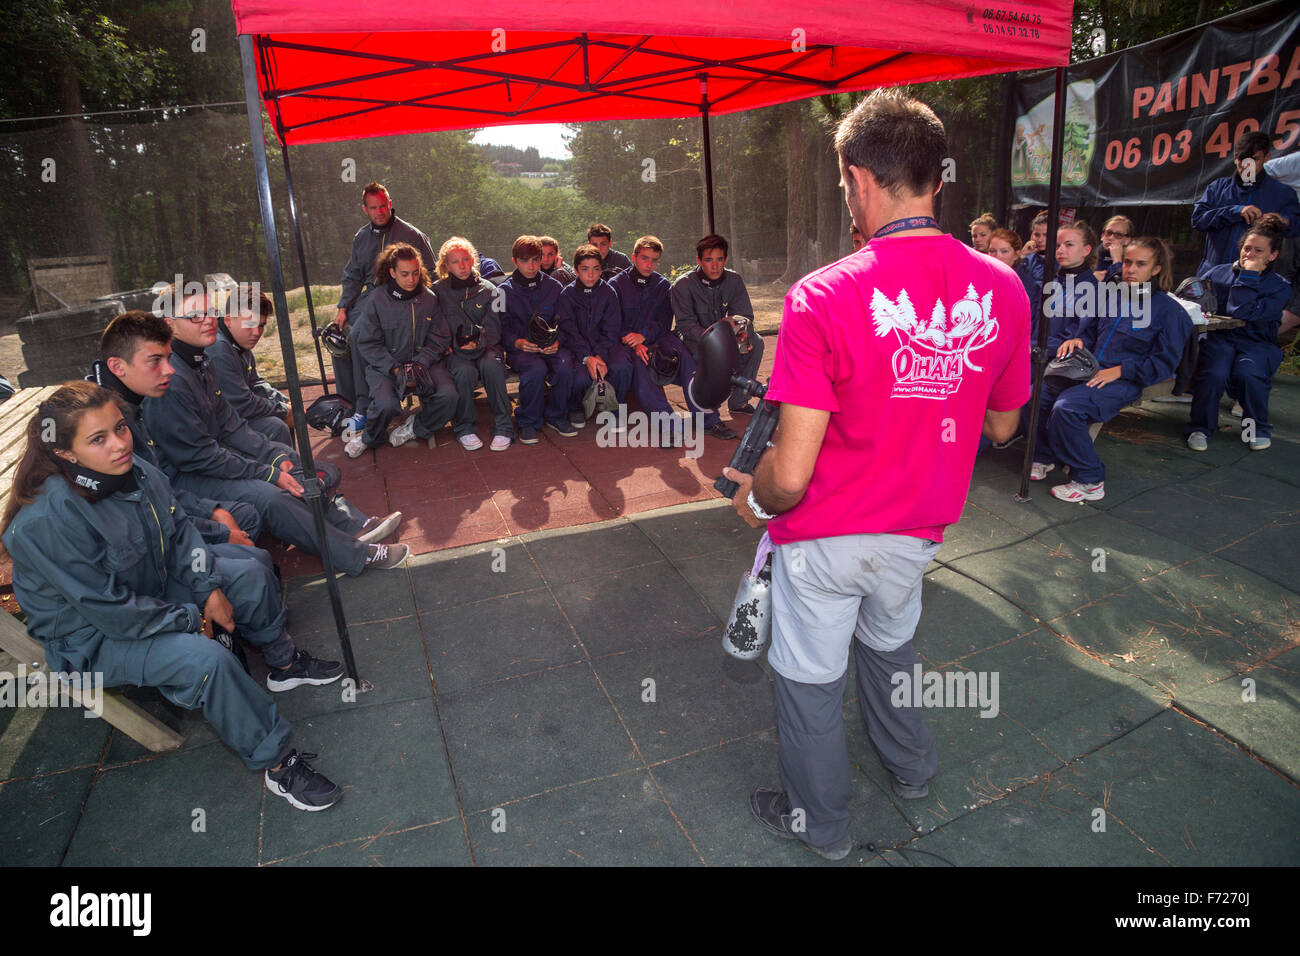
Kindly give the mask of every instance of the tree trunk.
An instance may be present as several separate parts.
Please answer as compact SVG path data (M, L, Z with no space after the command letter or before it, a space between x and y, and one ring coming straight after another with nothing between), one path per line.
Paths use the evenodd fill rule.
M842 235L839 208L843 203L839 181L838 155L824 132L819 132L814 138L817 159L818 207L817 226L818 246L821 261L818 265L829 263L841 257L840 247Z
M63 125L68 138L70 169L57 175L67 186L75 229L69 231L78 247L63 249L63 254L91 254L111 256L110 232L97 195L93 151L85 121L80 116L83 109L77 73L71 61L65 58L57 64L59 78L61 111L68 116Z
M785 123L787 170L787 214L786 229L787 267L779 281L790 285L811 271L810 214L814 197L813 170L807 159L807 136L803 104L795 102L785 106Z

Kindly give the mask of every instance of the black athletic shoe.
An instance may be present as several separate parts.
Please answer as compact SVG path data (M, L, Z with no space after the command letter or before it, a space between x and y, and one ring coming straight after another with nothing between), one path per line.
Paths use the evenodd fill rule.
M315 659L304 649L297 649L289 667L283 670L271 668L267 676L267 687L274 692L286 691L305 684L312 685L326 685L340 678L345 670L340 662Z
M737 433L730 428L724 423L720 421L718 423L705 429L706 433L714 437L725 440L734 440L738 438Z
M739 407L735 407L727 406L732 415L741 414L752 415L758 410L752 402Z
M903 799L919 799L928 796L929 792L928 782L923 782L919 784L909 784L896 775L891 775L891 788L896 795Z
M318 756L313 753L300 754L293 749L282 762L279 770L268 769L265 774L266 787L273 793L284 798L297 809L314 812L326 809L336 803L342 794L342 789L306 763L306 758L314 759Z
M787 793L759 787L751 796L749 803L754 818L773 835L785 839L798 840L809 849L826 859L836 861L844 859L853 850L853 840L847 836L837 843L827 847L818 847L804 841L789 828L793 825L793 813Z

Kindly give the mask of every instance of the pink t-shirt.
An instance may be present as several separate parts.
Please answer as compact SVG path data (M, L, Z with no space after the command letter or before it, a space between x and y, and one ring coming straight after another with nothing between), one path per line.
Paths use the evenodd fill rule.
M798 281L787 294L767 400L832 412L807 493L799 505L768 523L772 541L779 543L858 533L899 533L941 542L945 526L958 520L966 498L986 409L1009 412L1030 399L1029 304L1022 282L1010 268L948 236L889 236L871 240L863 249Z

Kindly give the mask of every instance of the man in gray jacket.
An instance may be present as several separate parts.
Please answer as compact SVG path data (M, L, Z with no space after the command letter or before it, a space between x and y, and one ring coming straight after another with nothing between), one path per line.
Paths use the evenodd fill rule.
M752 380L757 376L764 353L764 341L754 328L753 310L743 278L733 270L726 269L729 251L727 239L712 233L696 243L698 269L679 277L672 286L671 301L677 332L694 358L698 358L697 351L698 343L705 330L717 321L726 320L736 328L741 349L740 375ZM745 390L736 387L729 396L728 407L732 413L752 413L755 407L750 405Z
M363 189L363 208L369 221L354 236L351 255L343 273L342 289L334 322L340 328L348 328L348 314L373 287L376 262L380 252L390 243L407 242L419 251L426 268L432 269L436 260L428 238L419 229L397 217L388 190L379 182L370 182ZM351 349L349 357L333 359L336 389L343 398L353 403L356 414L352 423L352 430L358 432L365 426L366 407L365 370L364 362L358 354L349 334Z
M292 415L288 399L266 381L258 371L253 350L263 334L269 318L274 314L274 305L270 296L263 292L256 303L238 302L233 294L228 302L225 316L218 319L218 339L205 350L212 363L223 395L235 411L254 429L272 441L292 447L294 443Z

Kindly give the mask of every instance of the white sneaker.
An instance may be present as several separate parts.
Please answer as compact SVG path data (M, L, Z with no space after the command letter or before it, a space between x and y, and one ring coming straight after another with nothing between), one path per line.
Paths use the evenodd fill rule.
M391 535L396 529L401 520L403 514L399 511L395 511L384 517L372 516L367 519L357 540L367 544L378 543Z
M490 451L497 452L501 452L507 450L512 443L512 439L508 436L502 435L494 435L490 445Z
M1052 464L1033 462L1031 467L1030 480L1035 481L1041 481L1045 479L1048 473L1054 470L1056 466Z
M471 432L461 436L458 439L463 448L468 451L480 450L483 446L483 442L476 434Z
M415 438L414 429L414 416L410 416L390 432L388 438L390 444L394 447L399 447Z
M1194 451L1203 452L1208 450L1208 440L1206 435L1200 432L1192 432L1186 439L1188 447Z
M350 458L354 459L357 458L367 450L367 446L364 441L363 437L359 436L347 442L344 447L345 454Z
M1239 402L1234 404L1231 410L1231 416L1238 418L1242 418L1244 414L1244 410L1241 404Z
M1249 444L1251 451L1260 451L1268 449L1271 445L1271 437L1259 437L1252 440Z
M1052 494L1059 499L1068 502L1081 502L1099 500L1104 497L1104 482L1093 484L1087 484L1073 481L1054 486L1051 490Z

